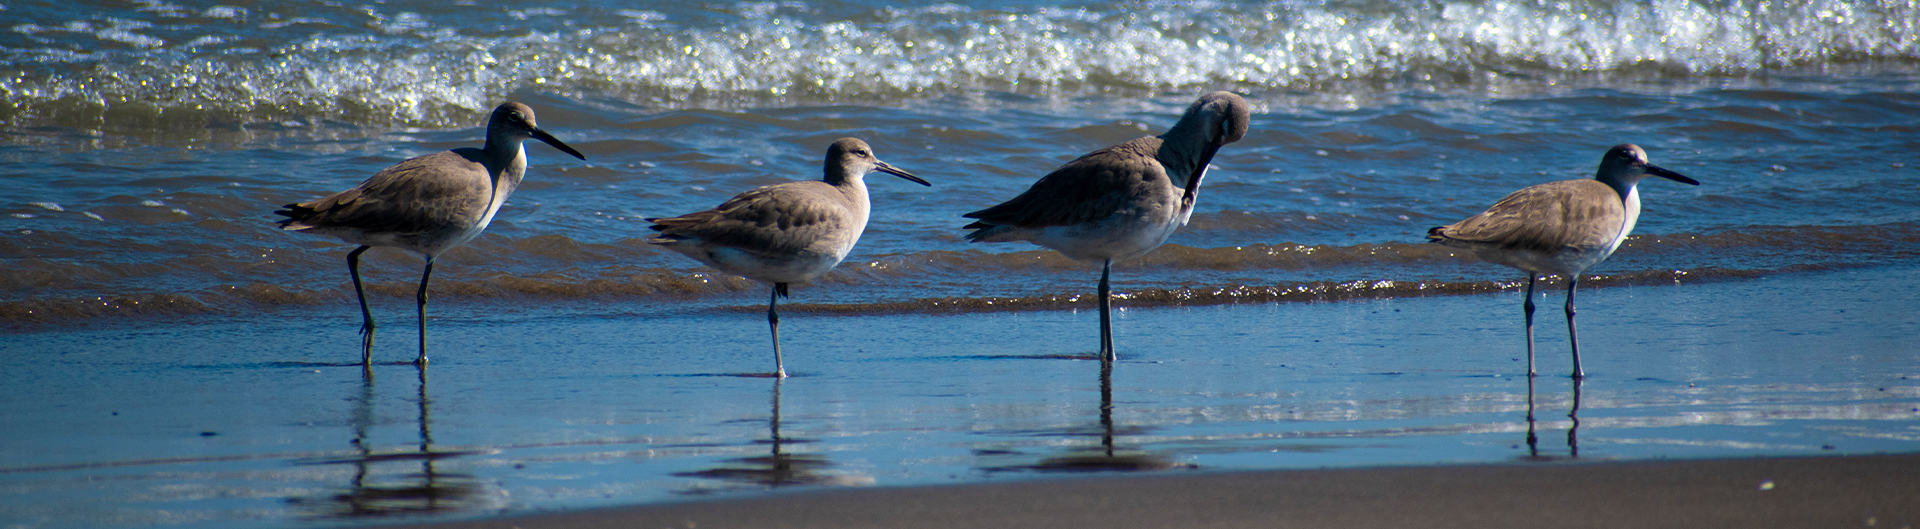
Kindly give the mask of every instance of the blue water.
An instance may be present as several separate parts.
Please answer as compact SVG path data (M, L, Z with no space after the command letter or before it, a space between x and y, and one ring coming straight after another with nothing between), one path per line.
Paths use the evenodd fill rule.
M352 328L307 320L212 319L17 337L5 365L9 467L0 468L1 516L22 526L305 526L466 517L828 486L888 486L1009 480L1074 471L1171 471L1905 452L1920 440L1920 357L1916 357L1915 268L1908 266L1706 284L1589 289L1581 298L1586 370L1575 427L1563 332L1543 325L1535 446L1527 446L1527 396L1515 294L1125 310L1116 319L1122 355L1109 380L1111 411L1103 422L1099 362L1061 358L1091 355L1091 314L1060 311L908 316L790 316L785 323L790 380L732 376L765 368L764 332L746 316L701 318L587 317L462 306L435 323L437 356L423 385L415 368L400 362L377 366L371 382L342 357L351 347L296 347L301 344L355 341Z
M1165 471L1892 452L1913 451L1920 405L1914 262L1920 254L1920 12L1892 3L1368 2L899 5L834 2L462 6L437 3L12 3L0 18L0 371L0 525L34 527L305 527L464 517L755 493L794 486L878 486L1017 479L1078 469ZM1256 108L1250 134L1215 157L1192 221L1158 251L1114 268L1120 360L1101 392L1092 268L1029 245L965 245L960 215L1008 199L1072 156L1166 128L1200 92L1238 91ZM358 310L342 263L347 245L275 229L272 209L341 190L404 158L479 143L484 112L506 98L533 105L543 127L587 155L583 162L534 143L528 177L485 234L437 261L430 314L434 362L424 378L411 366L419 257L385 248L367 253L363 269L381 330L371 382L357 368ZM1526 184L1591 176L1607 147L1629 141L1702 186L1646 181L1637 234L1580 284L1586 372L1575 429L1557 282L1542 306L1535 446L1528 446L1518 274L1421 242L1426 228L1462 219ZM844 135L867 139L881 159L927 178L934 188L874 178L872 223L846 263L781 305L790 381L734 376L769 371L763 286L643 245L644 218L695 212L757 185L818 176L825 145Z

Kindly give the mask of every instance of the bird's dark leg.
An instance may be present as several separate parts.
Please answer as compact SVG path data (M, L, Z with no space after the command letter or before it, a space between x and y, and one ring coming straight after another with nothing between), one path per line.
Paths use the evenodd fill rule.
M1533 330L1533 318L1535 310L1534 297L1534 288L1537 277L1530 274L1528 280L1524 304L1527 346L1527 360L1528 374L1530 378L1538 375L1535 366Z
M360 255L371 248L370 246L361 246L347 254L347 262L350 273L363 315L363 325L361 331L362 340L363 368L371 369L371 351L373 344L376 325L365 298L360 274L358 269Z
M1578 281L1577 276L1569 276L1569 289L1565 309L1569 331L1572 354L1573 371L1571 377L1576 380L1584 379L1584 373L1581 363L1579 351L1579 345L1574 320L1576 312L1574 302L1574 296Z
M768 316L776 359L776 378L784 378L788 376L784 368L778 331L779 319L777 312L777 303L780 298L788 296L788 283L774 283L769 304Z
M428 286L434 263L430 256L426 262L417 293L417 309L419 320L420 339L419 344L419 355L414 364L424 367L428 363L427 348L427 324L425 308L428 300Z
M1115 361L1117 356L1113 345L1110 314L1111 306L1111 296L1109 279L1110 275L1111 260L1105 260L1103 264L1103 272L1098 287L1098 301L1100 313L1101 341L1101 361L1109 364Z

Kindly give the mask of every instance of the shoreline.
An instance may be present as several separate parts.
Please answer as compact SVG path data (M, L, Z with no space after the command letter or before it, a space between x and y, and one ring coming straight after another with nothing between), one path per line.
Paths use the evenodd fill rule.
M1914 527L1920 518L1920 454L1719 459L1258 471L1235 471L1027 480L1003 483L818 490L722 500L706 500L391 526L418 529L677 527L682 528L747 527L814 528L909 527L926 529L972 527L1471 527L1475 528L1538 527L1547 521L1556 527Z

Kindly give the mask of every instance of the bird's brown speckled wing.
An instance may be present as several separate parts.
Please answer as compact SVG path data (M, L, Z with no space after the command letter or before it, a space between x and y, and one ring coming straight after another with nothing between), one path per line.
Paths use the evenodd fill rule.
M486 202L493 196L491 178L482 177L488 173L477 149L460 149L406 160L382 171L354 188L316 200L287 206L276 213L290 217L280 222L285 230L347 228L371 232L414 234L440 230L467 222L478 222L478 215L484 214ZM446 197L470 197L466 200L449 201Z
M963 215L980 220L965 227L969 229L1003 226L1030 228L1079 224L1106 218L1131 201L1132 194L1144 189L1164 189L1166 186L1142 186L1143 181L1165 181L1169 178L1154 155L1160 148L1161 138L1143 137L1087 154L1068 163L1042 178L1022 194L1001 204Z
M697 239L762 255L776 256L796 253L825 239L806 235L814 233L837 233L841 225L852 221L843 209L833 206L845 200L838 197L818 199L812 195L840 192L822 181L797 181L755 188L734 197L715 208L676 217L647 219L660 234L647 240L651 243L668 244L686 239Z
M1618 234L1624 219L1624 208L1621 197L1610 187L1596 180L1585 179L1553 182L1528 187L1508 195L1484 212L1451 225L1432 228L1427 238L1444 243L1454 242L1493 245L1505 248L1550 252L1570 247L1583 249L1609 245ZM1593 221L1608 217L1622 220L1612 223Z

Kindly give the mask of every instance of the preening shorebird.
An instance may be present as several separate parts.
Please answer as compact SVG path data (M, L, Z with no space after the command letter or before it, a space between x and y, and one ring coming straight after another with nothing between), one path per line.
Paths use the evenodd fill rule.
M1081 156L1041 178L1025 192L1001 204L963 215L978 220L963 227L974 231L965 236L971 242L1025 241L1058 251L1075 260L1101 263L1102 273L1098 288L1100 313L1102 361L1111 363L1115 358L1111 326L1110 268L1113 262L1137 258L1161 245L1191 217L1200 183L1213 157L1222 146L1238 141L1247 133L1250 117L1249 105L1238 95L1221 91L1202 95L1164 135L1139 138Z

